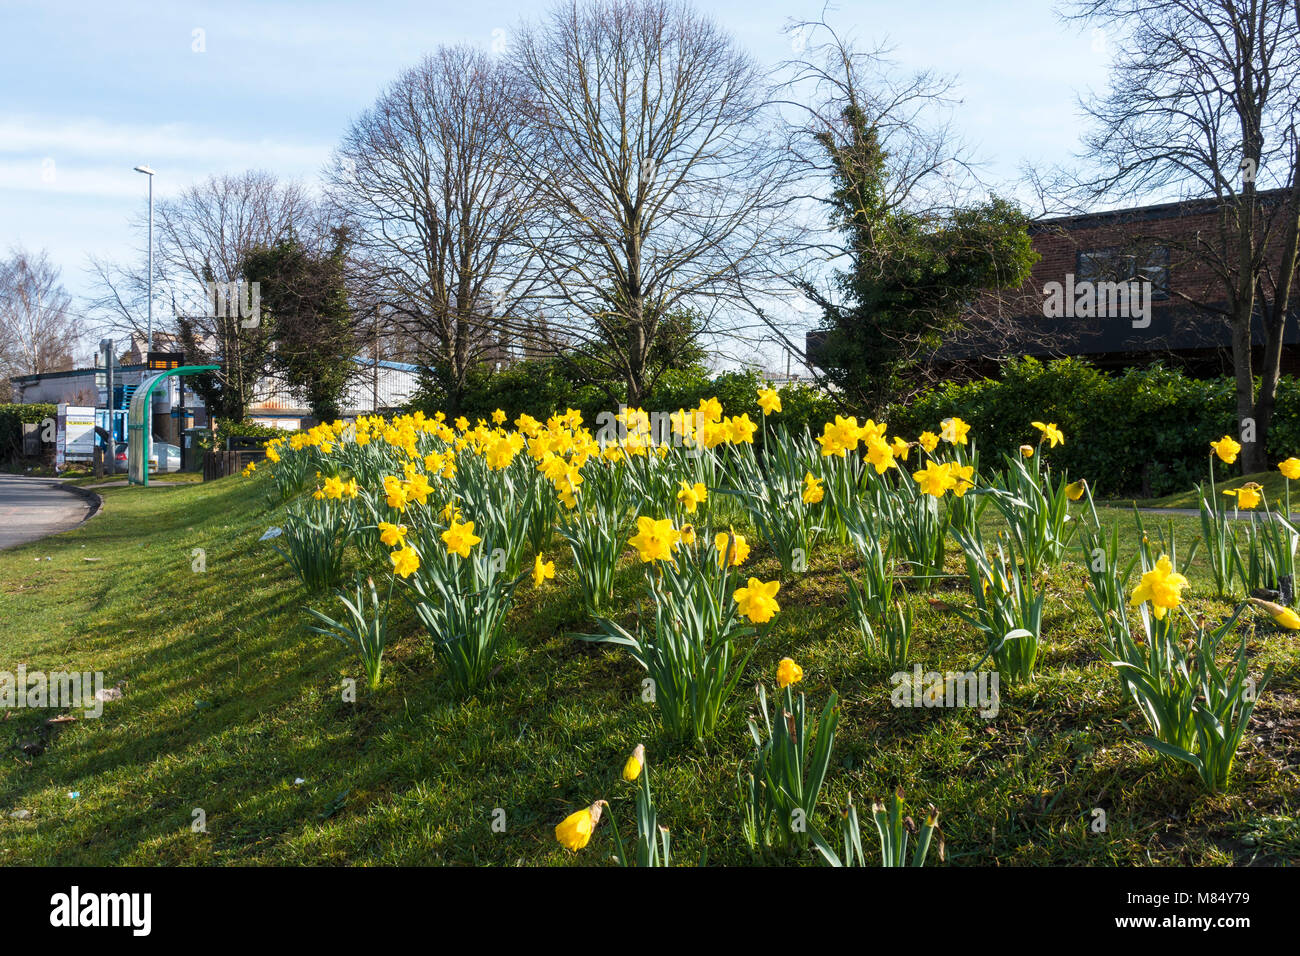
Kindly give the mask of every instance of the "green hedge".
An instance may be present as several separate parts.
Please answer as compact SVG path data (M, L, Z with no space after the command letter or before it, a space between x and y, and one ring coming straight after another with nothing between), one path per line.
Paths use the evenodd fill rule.
M582 413L585 425L594 430L599 413L618 410L603 388L574 381L558 362L539 360L522 362L500 372L474 375L462 403L462 413L470 420L487 419L496 408L504 410L512 421L523 411L543 421L549 416L573 407ZM757 400L757 389L765 385L765 379L754 371L732 371L710 376L703 368L665 371L643 404L645 411L673 411L697 406L700 400L717 396L728 416L748 413L755 422L761 415ZM824 422L832 418L836 407L821 391L807 385L796 384L780 388L783 410L769 419L799 430L808 424L818 434ZM443 407L436 392L423 389L410 406L430 414Z
M891 431L911 437L926 429L936 431L940 420L955 415L970 423L983 456L1013 453L1020 444L1037 442L1031 420L1055 422L1063 431L1067 442L1052 453L1052 459L1075 477L1086 477L1099 497L1158 496L1188 489L1206 477L1210 441L1237 431L1233 380L1227 378L1195 379L1159 364L1110 375L1074 358L1043 362L1030 358L1009 362L1000 379L939 386L889 415ZM1300 381L1284 376L1279 387L1277 407L1267 446L1271 462L1300 453ZM1225 477L1233 471L1221 465Z
M22 456L22 424L38 424L48 418L55 418L57 414L57 406L53 404L0 404L0 458L7 459Z

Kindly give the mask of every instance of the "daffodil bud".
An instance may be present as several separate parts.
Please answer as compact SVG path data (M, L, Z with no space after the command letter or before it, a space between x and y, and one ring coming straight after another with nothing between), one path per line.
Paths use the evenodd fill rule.
M628 782L635 781L639 776L644 765L645 753L644 745L639 743L627 760L623 769L623 779Z

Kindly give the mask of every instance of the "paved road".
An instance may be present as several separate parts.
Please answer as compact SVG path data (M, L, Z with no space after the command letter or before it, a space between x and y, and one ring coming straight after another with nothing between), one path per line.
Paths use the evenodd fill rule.
M92 507L87 500L69 490L60 487L56 480L0 473L0 551L75 527L88 517Z

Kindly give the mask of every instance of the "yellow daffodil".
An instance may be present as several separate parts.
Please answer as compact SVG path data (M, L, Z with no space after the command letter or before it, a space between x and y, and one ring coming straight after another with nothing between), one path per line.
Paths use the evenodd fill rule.
M804 479L804 486L801 497L804 502L808 504L816 504L822 501L825 493L822 480L815 477L811 472L807 472Z
M1248 482L1238 489L1223 490L1223 494L1227 496L1236 497L1238 507L1244 509L1251 509L1257 506L1262 500L1262 486L1254 482Z
M406 492L400 480L392 476L386 476L383 480L384 489L388 506L400 511L406 508L408 501Z
M1250 597L1249 602L1267 611L1275 622L1284 628L1290 630L1300 630L1300 615L1290 608L1272 602Z
M731 567L738 567L746 560L750 552L750 547L743 535L720 532L715 535L714 546L718 554L718 560L721 567L725 559ZM729 558L727 558L728 552L730 546Z
M1066 485L1065 492L1070 501L1079 501L1086 494L1087 487L1086 480L1082 479Z
M1209 443L1215 454L1224 462L1228 464L1233 464L1241 450L1241 445L1230 436L1226 435L1218 441Z
M506 413L502 409L498 408L492 412L491 418L494 423L498 425L502 424L506 421L507 417Z
M1059 428L1053 423L1044 423L1035 421L1030 424L1042 433L1042 438L1048 441L1050 447L1054 448L1059 444L1063 444L1064 440L1063 435Z
M645 753L644 745L638 744L631 755L628 758L624 766L622 775L624 780L630 782L635 781L639 776L644 765Z
M395 573L404 578L408 577L418 569L420 565L418 554L410 547L404 546L399 550L391 553L390 557Z
M942 440L951 444L967 445L967 435L971 426L958 417L953 417L943 421L940 434Z
M949 463L949 473L953 480L953 492L956 497L963 497L966 492L974 487L974 465L968 465L963 466L955 463Z
M392 547L403 544L407 530L407 526L400 524L394 524L387 522L379 522L378 527L381 532L380 540L385 546Z
M1130 606L1137 606L1146 601L1150 601L1156 619L1163 619L1167 611L1177 608L1181 600L1181 591L1188 583L1184 576L1173 571L1171 561L1167 555L1162 555L1153 569L1145 572L1130 598Z
M867 461L873 466L878 474L883 474L891 467L895 465L893 448L883 440L873 437L867 440L866 455Z
M733 444L748 443L753 444L753 435L758 426L750 420L747 413L731 418L728 425L728 438Z
M1032 445L1025 444L1019 447L1019 451L1022 456L1027 459L1033 457L1035 450Z
M939 437L932 432L928 431L923 431L918 438L918 442L927 454L933 453L939 442Z
M696 539L696 533L693 524L685 524L680 528L681 542L688 546L694 546Z
M533 582L535 587L541 587L544 582L555 577L555 566L553 561L544 563L542 554L537 554L535 558L532 576Z
M696 512L698 505L707 499L707 489L703 483L696 482L693 486L682 480L676 498L683 506L686 512L692 514Z
M588 808L575 812L564 819L555 829L556 840L571 851L576 852L587 845L602 815L603 801L597 801Z
M752 577L748 579L747 586L736 590L733 595L733 599L738 606L740 613L753 623L767 623L781 609L774 597L779 589L779 581L775 580L765 583L756 578Z
M778 391L774 388L758 389L758 403L764 416L766 416L774 412L780 412L782 409L781 400Z
M1300 477L1300 458L1291 457L1278 464L1279 471L1289 480L1294 480Z
M928 461L925 468L913 473L913 477L920 487L922 492L938 498L942 497L946 491L955 487L957 483L951 472L951 466L947 464L940 464L934 461Z
M784 658L779 663L777 669L777 681L781 689L803 680L803 670L792 658Z
M673 527L671 519L655 519L641 515L637 520L638 533L629 540L629 544L636 549L642 562L647 563L655 561L668 561L672 559L672 553L681 538L681 533Z
M480 542L481 538L474 534L475 523L471 521L463 524L455 522L440 535L446 546L448 554L455 553L464 558L468 558L472 547Z

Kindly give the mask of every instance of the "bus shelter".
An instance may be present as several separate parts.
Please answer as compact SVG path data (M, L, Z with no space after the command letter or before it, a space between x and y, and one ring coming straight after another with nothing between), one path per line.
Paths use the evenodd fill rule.
M144 380L131 398L128 413L128 484L148 485L149 471L148 467L152 441L152 393L157 386L170 376L180 376L218 370L218 365L179 366L160 372Z

